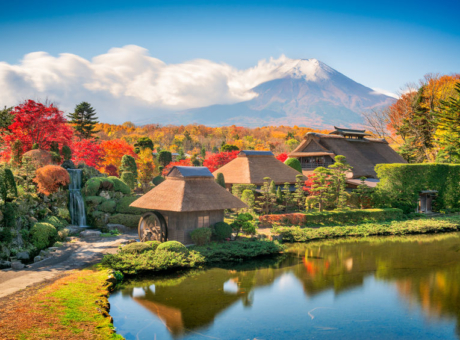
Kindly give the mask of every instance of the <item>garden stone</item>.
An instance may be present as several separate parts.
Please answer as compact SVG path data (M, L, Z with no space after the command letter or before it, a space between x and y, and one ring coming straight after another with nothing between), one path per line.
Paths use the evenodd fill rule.
M118 232L123 233L125 233L127 229L127 227L123 225L119 224L107 224L107 229L108 227L109 232L113 230L118 230Z
M12 262L11 264L11 268L14 270L19 270L24 269L24 267L25 265L20 262Z
M82 232L81 231L80 236L86 238L99 237L101 236L101 232L96 230L86 230Z
M41 256L43 258L47 257L49 254L49 252L44 250L41 250L39 254L39 256Z
M76 234L81 230L81 228L77 226L68 226L62 230L68 230L69 235Z
M40 256L38 255L34 257L34 263L41 261L43 258Z
M110 200L111 197L109 192L107 191L101 191L99 195L100 196L106 198L108 200Z
M18 260L29 260L30 256L28 252L26 251L22 251L24 252L18 252L16 256Z
M11 266L11 262L9 261L0 261L0 269L4 269L12 267Z
M47 249L51 252L55 252L58 248L59 247L50 247Z

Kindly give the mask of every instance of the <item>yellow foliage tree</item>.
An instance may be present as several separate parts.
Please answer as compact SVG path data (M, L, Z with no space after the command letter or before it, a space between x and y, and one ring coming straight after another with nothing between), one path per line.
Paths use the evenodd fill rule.
M147 148L140 151L138 155L138 159L136 161L138 173L138 180L140 183L145 194L149 189L149 185L151 181L154 178L155 166L154 160L151 149Z

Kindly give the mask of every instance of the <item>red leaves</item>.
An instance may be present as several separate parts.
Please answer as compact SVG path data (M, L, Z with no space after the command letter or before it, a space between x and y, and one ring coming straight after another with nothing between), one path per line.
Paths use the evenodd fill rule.
M121 164L121 160L124 155L130 155L137 159L137 155L134 152L133 146L129 145L125 140L119 139L113 139L115 140L104 141L100 144L102 149L103 159L101 163L101 166L113 165L117 168L119 168ZM105 170L103 168L99 170Z
M83 139L81 140L74 140L72 147L71 146L72 152L72 160L76 166L81 162L84 162L86 165L94 167L99 167L102 160L102 155L103 157L101 145L94 139Z
M172 168L172 167L177 166L191 166L191 162L190 159L184 159L179 161L170 163L163 169L162 174L164 176L166 176Z
M32 149L33 144L37 143L40 149L49 150L52 142L56 142L60 145L69 145L73 135L73 131L63 116L63 112L59 110L51 104L47 106L32 100L28 100L15 108L10 113L16 116L9 128L12 134L5 136L5 141L9 147L17 138L21 141L25 152Z
M288 157L288 154L286 153L282 153L278 155L277 154L276 159L277 159L282 162L284 163Z
M228 163L232 160L235 159L240 151L232 151L230 152L223 152L216 154L211 155L211 156L204 160L203 165L204 166L208 167L208 169L212 172L216 171L218 169Z
M68 173L65 169L60 166L52 165L48 165L43 167L36 170L36 176L33 181L38 184L38 191L48 196L49 195L58 191L60 186L64 186L70 184L70 178Z

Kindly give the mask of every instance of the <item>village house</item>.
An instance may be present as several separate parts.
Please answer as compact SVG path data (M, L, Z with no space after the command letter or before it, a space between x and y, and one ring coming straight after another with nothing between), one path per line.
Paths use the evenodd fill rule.
M314 133L309 132L305 135L304 139L297 148L290 153L288 157L293 157L298 158L301 164L303 172L306 175L318 167L327 167L333 164L335 155L341 155L345 156L348 162L353 168L352 172L348 174L348 184L350 188L357 187L360 183L360 177L367 177L366 184L371 187L375 187L378 182L376 178L375 165L385 163L407 163L398 153L391 148L385 139L380 139L368 138L369 135L363 130L357 130L334 127L334 131L328 134Z
M296 176L300 174L299 172L276 159L271 151L264 151L242 150L236 158L214 172L213 174L216 178L218 173L223 173L227 188L230 189L235 184L253 184L259 187L264 184L264 178L268 177L275 182L275 185L279 186L288 183L293 186L296 181ZM302 180L307 180L304 175Z
M190 233L197 228L210 226L224 220L224 209L237 209L248 208L245 204L215 182L214 178L208 168L200 167L174 166L166 176L166 180L132 203L130 206L145 209L152 210L142 217L139 223L139 236L141 241L154 240L164 241L169 240L175 240L187 244L192 243Z

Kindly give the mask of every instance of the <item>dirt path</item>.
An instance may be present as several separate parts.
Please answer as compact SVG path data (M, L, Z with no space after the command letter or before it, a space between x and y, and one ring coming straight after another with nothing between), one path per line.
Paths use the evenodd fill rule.
M137 234L125 234L115 237L109 237L90 239L86 240L82 239L58 249L51 257L37 263L30 265L30 267L23 270L16 271L12 270L0 270L0 303L10 295L18 292L26 288L53 282L56 278L61 277L74 269L82 268L89 265L96 263L107 253L115 252L120 244L125 241L132 240L137 238Z

